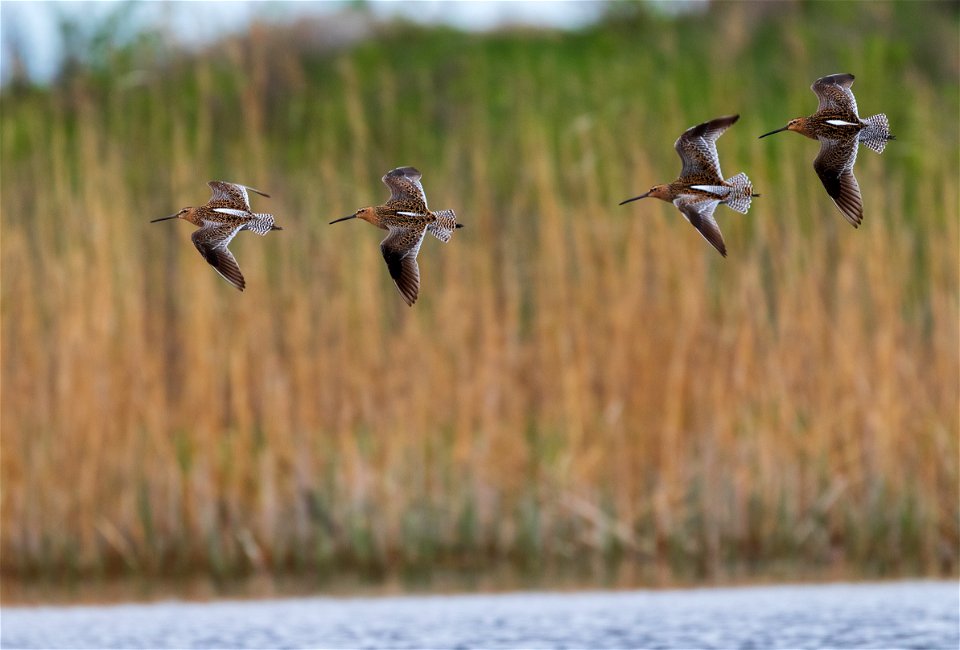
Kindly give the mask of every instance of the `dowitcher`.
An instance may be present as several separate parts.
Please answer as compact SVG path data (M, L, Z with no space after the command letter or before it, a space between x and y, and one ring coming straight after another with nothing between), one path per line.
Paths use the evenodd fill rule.
M207 204L199 207L185 207L175 214L150 221L157 222L178 217L199 227L190 237L198 251L219 274L241 291L245 288L245 280L235 259L228 246L237 233L243 230L250 230L260 235L266 235L270 230L283 230L274 224L274 215L251 212L247 189L265 197L270 196L251 187L222 181L207 182L213 193Z
M430 211L420 180L422 174L414 167L400 167L387 172L381 179L392 192L387 204L361 208L353 214L330 222L332 224L350 219L359 218L389 232L379 246L390 273L401 295L408 305L412 306L418 298L420 279L417 256L427 231L443 242L448 242L457 228L461 228L462 224L457 223L454 211L448 210Z
M621 205L640 199L650 197L673 203L690 223L725 257L726 249L720 229L713 215L717 206L722 203L739 212L746 214L754 196L751 183L746 174L740 173L727 180L723 180L715 141L733 124L739 119L739 114L717 118L690 128L675 141L675 148L683 163L680 175L673 183L656 185L644 194L622 201Z
M862 198L859 186L853 172L858 150L858 143L862 143L878 153L882 153L888 141L895 138L890 133L887 117L883 114L878 114L863 120L859 119L856 101L851 89L854 79L853 74L834 74L817 79L810 88L819 99L819 107L816 113L808 117L799 117L788 122L786 126L760 136L761 138L783 131L795 131L809 138L820 141L821 147L818 155L814 162L814 168L828 193L845 218L856 228L862 221L863 215Z

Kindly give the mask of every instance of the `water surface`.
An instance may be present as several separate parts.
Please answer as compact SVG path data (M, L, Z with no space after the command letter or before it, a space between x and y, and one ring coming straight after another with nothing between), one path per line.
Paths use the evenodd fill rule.
M7 607L0 611L0 642L3 648L222 648L421 648L614 648L637 647L662 648L957 648L960 644L960 595L955 582L902 582L875 584L844 584L621 592L541 593L363 598L323 598L195 603L174 602L88 607Z

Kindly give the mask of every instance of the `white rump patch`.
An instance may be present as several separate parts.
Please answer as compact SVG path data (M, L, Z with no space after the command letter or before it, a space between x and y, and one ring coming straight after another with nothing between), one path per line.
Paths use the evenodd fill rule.
M404 216L415 217L425 217L426 215L418 213L402 211L397 211L396 214Z
M856 126L857 124L841 120L828 119L826 122L828 124L838 126Z
M724 196L729 192L730 188L722 185L691 185L690 188L711 193L712 194L720 196Z

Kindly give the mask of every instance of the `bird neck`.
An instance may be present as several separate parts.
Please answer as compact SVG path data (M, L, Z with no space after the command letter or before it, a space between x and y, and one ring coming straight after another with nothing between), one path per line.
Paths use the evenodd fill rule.
M810 118L802 118L797 118L791 122L791 126L787 129L796 132L804 136L814 140L818 139L813 125Z
M198 213L198 209L194 207L186 208L186 212L181 218L195 225L199 226L203 225L202 219Z
M356 217L378 227L384 227L382 224L384 206L365 207L357 212Z

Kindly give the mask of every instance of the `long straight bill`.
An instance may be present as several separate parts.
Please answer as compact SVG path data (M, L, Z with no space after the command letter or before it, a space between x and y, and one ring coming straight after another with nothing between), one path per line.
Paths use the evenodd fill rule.
M758 137L761 138L766 137L773 134L788 130L787 126L781 128L764 134Z
M649 196L649 192L629 199L623 201L619 203L619 205L623 205L630 202L641 199L646 198Z
M337 219L333 221L329 222L329 225L343 221L356 218L356 214L352 215L351 215Z

